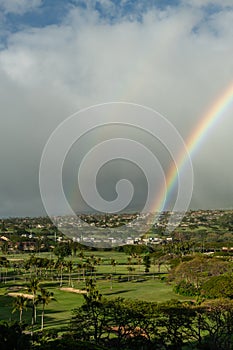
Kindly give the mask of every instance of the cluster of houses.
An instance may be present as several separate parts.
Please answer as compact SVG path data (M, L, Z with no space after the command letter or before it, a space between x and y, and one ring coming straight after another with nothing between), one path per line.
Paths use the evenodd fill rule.
M58 242L66 241L71 239L85 245L106 246L110 246L136 244L150 244L157 245L172 242L173 238L170 234L165 234L166 230L166 225L170 217L173 216L174 227L176 223L182 216L182 220L179 226L181 229L190 228L194 225L199 226L207 226L214 222L218 223L224 215L233 215L233 211L215 210L199 210L197 211L189 211L183 218L183 214L178 212L163 212L159 214L159 218L155 224L153 224L153 218L150 213L146 214L129 213L121 214L85 214L73 217L69 216L62 216L54 217L52 221L48 218L30 218L2 219L2 225L0 229L0 248L2 251L36 251L38 244L38 240L39 232L42 236L45 234L50 235L50 240ZM11 227L17 228L26 227L25 233L16 229L17 234L20 238L19 241L11 240L11 233L14 232ZM149 234L145 234L144 222L154 229L149 231ZM233 247L222 246L222 251L233 251ZM99 233L96 234L95 228L99 229ZM64 232L68 232L68 234L64 236Z

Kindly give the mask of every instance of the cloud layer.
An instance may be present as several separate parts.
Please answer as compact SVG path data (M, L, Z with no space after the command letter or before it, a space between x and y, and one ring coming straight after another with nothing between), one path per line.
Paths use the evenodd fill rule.
M2 135L1 140L1 196L0 215L36 215L43 212L38 186L38 172L40 157L46 141L56 126L70 114L80 109L99 103L113 101L127 101L145 105L157 110L171 121L186 140L206 111L232 82L233 64L232 24L233 20L233 10L229 1L185 1L174 7L169 6L161 8L150 6L143 7L143 1L137 1L137 7L126 8L123 0L119 13L113 2L105 0L97 2L91 1L85 7L78 1L76 6L72 3L63 18L54 24L37 27L26 25L13 32L8 32L0 54L0 67L1 91L0 95ZM230 155L232 144L231 130L233 126L232 107L225 112L218 124L208 135L202 147L193 159L195 178L195 183L192 207L227 208L232 206L233 190L232 182L233 168ZM41 1L2 1L0 5L4 13L23 14L41 5Z
M37 8L42 5L42 0L9 0L11 1L5 0L0 0L0 7L3 11L5 14L12 13L16 14L21 15L25 13L33 10Z

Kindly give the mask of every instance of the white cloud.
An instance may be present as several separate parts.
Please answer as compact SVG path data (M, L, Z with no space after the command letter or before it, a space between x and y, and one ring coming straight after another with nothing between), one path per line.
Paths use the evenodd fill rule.
M233 5L232 0L182 0L182 3L185 5L189 5L192 7L203 7L211 5L212 6L228 7L232 7Z
M32 10L41 6L42 2L42 0L0 0L0 10L2 7L3 12L6 13L13 13L21 15Z

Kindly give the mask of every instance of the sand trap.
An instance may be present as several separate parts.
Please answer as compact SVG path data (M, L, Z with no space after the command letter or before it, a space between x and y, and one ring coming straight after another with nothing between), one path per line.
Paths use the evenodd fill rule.
M22 262L25 260L21 258L8 258L9 261L16 262Z
M11 292L6 295L14 297L22 296L28 299L33 299L33 295L29 294L21 293Z
M65 291L76 293L81 294L85 294L88 292L85 290L76 289L69 287L65 288L64 286L64 288L60 288L60 290Z

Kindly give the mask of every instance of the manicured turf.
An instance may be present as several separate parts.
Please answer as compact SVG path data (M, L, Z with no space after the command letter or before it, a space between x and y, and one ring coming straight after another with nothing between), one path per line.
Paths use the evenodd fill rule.
M152 266L149 274L144 274L144 266L132 265L135 270L130 272L127 258L129 257L124 253L112 252L85 252L85 257L94 254L96 258L100 257L101 261L100 265L96 266L96 271L91 278L96 278L96 284L97 288L104 297L109 298L120 297L124 298L139 299L147 301L160 302L166 301L172 299L187 299L174 294L172 285L160 279L162 275L157 274L157 267ZM53 292L57 301L52 301L45 308L45 317L44 321L45 327L54 327L63 328L68 324L71 317L73 309L82 305L84 299L83 295L71 292L60 290L60 284L58 279L51 281L42 281L41 286ZM12 277L5 283L0 283L0 320L19 320L19 312L12 313L12 307L13 297L6 295L15 286L23 286L19 292L26 292L25 274L18 277L15 282ZM73 287L77 289L85 289L85 284L82 273L78 273L75 265L72 279ZM32 310L29 308L23 311L23 318L29 325L31 322L31 314ZM40 329L41 305L38 305L38 310L37 325L35 329ZM68 271L64 272L64 276L63 287L68 287ZM21 258L28 259L29 254L17 255L17 258ZM115 259L117 263L116 267L111 266L111 259ZM81 258L75 257L71 260L76 263ZM40 254L39 256L43 257L48 256L48 254ZM163 267L162 273L167 270ZM134 258L131 262L137 262ZM29 281L29 273L27 273L28 281ZM9 255L8 259L13 257Z
M182 299L174 293L172 289L172 286L167 284L166 282L162 282L158 279L152 280L154 279L150 279L145 281L119 282L113 282L112 289L111 288L111 281L106 281L99 284L99 288L102 294L107 297L117 297L119 296L124 298L139 299L147 301L160 302L166 301L170 299Z
M119 297L126 298L139 299L147 301L162 302L173 298L178 299L185 299L176 295L172 290L172 286L157 279L150 279L145 281L115 282L114 280L112 285L110 280L102 281L97 282L97 287L103 296L109 298ZM45 308L45 327L64 327L67 325L72 314L72 310L77 307L81 306L84 300L83 295L65 291L61 291L59 285L54 286L50 283L44 283L42 285L52 291L57 301L53 301ZM6 288L0 288L0 298L1 320L18 320L18 312L12 314L12 304L13 298L6 295ZM23 312L23 319L30 324L31 318L31 309ZM38 323L40 323L41 306L38 306ZM83 288L84 286L83 282L74 285L75 288Z

